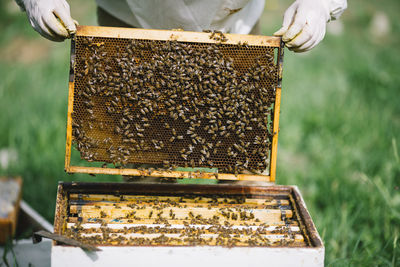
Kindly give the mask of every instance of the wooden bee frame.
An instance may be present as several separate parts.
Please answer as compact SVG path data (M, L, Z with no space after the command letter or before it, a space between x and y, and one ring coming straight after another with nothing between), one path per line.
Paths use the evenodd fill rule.
M276 57L277 77L278 80L275 87L275 98L273 114L273 133L270 152L268 168L268 174L219 173L204 171L198 173L183 171L165 171L155 170L150 172L141 170L134 168L118 168L79 166L71 165L71 153L73 137L72 131L73 127L72 117L74 104L74 69L77 59L75 55L75 42L72 40L71 59L71 66L69 86L67 130L65 162L65 171L69 173L109 174L118 175L145 176L179 178L199 178L204 179L235 180L252 181L275 182L276 169L277 146L279 127L279 120L281 89L283 54L283 44L280 37L276 37L230 34L225 34L224 45L236 45L241 42L249 46L268 47L277 49ZM181 31L151 30L137 29L83 26L78 26L76 37L81 36L109 38L122 38L146 40L189 42L194 43L217 44L222 41L210 38L210 33L191 32Z

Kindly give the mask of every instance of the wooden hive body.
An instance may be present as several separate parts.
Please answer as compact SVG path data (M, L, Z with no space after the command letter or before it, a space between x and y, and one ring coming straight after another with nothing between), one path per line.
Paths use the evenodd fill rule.
M84 48L72 43L66 155L65 171L95 174L111 174L173 178L192 178L216 180L217 184L178 184L92 183L59 183L54 232L98 246L103 250L91 254L79 248L54 243L52 250L52 265L57 266L93 265L100 266L125 266L127 262L145 266L174 266L233 265L263 265L267 262L274 266L323 266L324 256L324 247L297 187L274 185L275 178L282 67L283 48L280 38L272 37L228 34L198 33L190 32L111 28L80 26L75 38L92 38L87 46L105 46L109 54L122 52L110 52L109 47L113 47L118 40L131 40L169 41L188 44L210 44L225 56L235 54L226 49L231 46L240 50L243 44L238 46L238 42L245 42L245 47L253 47L256 55L249 62L260 60L256 51L269 51L276 54L272 62L274 69L268 81L253 81L256 86L260 84L266 88L270 109L265 109L266 118L264 127L259 119L258 125L267 133L256 137L267 147L266 151L247 145L248 150L256 151L255 156L246 158L246 168L251 165L251 172L238 168L240 162L244 162L239 152L227 151L235 156L235 161L230 161L221 149L214 157L199 149L196 153L176 156L174 151L182 150L179 142L167 149L157 148L161 142L153 142L157 149L135 150L135 154L115 155L102 147L102 140L111 136L115 145L123 146L124 136L114 129L122 127L117 125L96 127L108 123L98 117L106 118L104 111L90 107L108 106L110 102L97 102L85 107L85 89L90 95L90 82L81 78L86 74L83 65L90 66L89 61L80 51ZM73 144L80 150L80 157L90 161L107 163L102 166L98 164L72 164ZM159 169L143 169L136 166L140 163L159 164L166 161L173 161L185 169L162 165ZM114 109L129 104L132 111L138 109L137 103L123 100L121 105L115 104ZM155 121L164 119L164 109L160 108L152 114ZM233 61L235 73L239 73L237 61L246 60L240 57L224 65L228 67ZM94 90L94 99L107 98L109 94ZM243 138L241 145L245 147L247 135L256 132L254 124ZM232 183L237 180L259 182L253 185ZM220 140L218 135L208 135L201 132L206 139ZM138 140L128 141L126 147L134 147ZM109 167L110 162L122 166L115 168ZM257 166L265 167L265 171L257 170ZM115 65L108 70L115 73ZM202 159L202 154L207 156L207 160ZM135 114L126 111L127 116ZM228 166L232 162L234 169ZM186 167L195 167L188 171ZM83 122L90 122L82 127ZM267 161L265 165L259 161Z
M22 194L21 190L22 186L22 180L20 177L14 178L4 177L0 177L0 187L3 186L2 195L0 201L1 208L0 217L0 244L4 244L13 238L14 235L17 228L17 222L19 210L20 202Z

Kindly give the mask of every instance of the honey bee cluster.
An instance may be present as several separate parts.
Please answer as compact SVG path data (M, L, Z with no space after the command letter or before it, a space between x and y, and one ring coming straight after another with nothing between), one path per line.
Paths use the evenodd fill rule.
M276 240L271 240L264 236L270 233L267 226L260 226L255 229L236 229L225 226L193 227L187 225L183 228L174 228L163 226L134 226L117 229L110 228L104 225L97 229L92 228L85 231L83 236L79 231L82 231L82 227L78 222L77 226L67 230L66 235L69 237L89 245L128 245L132 246L151 245L178 245L197 246L201 245L230 247L241 246L284 246L297 245L293 237L289 238L288 228L280 227L276 231L283 235L283 238ZM150 234L151 237L142 237ZM245 236L247 238L238 238ZM211 236L209 237L201 237L203 236Z
M72 131L75 147L81 152L81 157L89 161L102 161L122 166L129 163L146 163L159 164L164 168L170 168L174 166L199 167L215 167L224 172L239 173L245 170L257 173L266 170L271 145L274 96L274 92L277 79L277 72L272 48L252 48L248 46L221 44L188 43L173 41L156 41L102 38L77 37L76 41L75 86ZM226 36L214 33L213 37L225 38Z
M215 196L206 198L189 196L177 198L160 198L154 197L140 200L114 203L112 208L103 205L111 199L100 201L93 206L93 200L74 202L70 209L72 217L77 216L82 219L66 228L64 235L87 244L98 245L182 245L195 246L200 245L234 247L232 246L305 246L304 238L298 238L301 233L300 229L293 218L280 217L278 220L265 217L268 212L262 212L261 209L282 209L279 203L267 200L263 203L255 205L247 202L242 198L222 198ZM77 203L81 205L78 210L74 207ZM117 213L121 217L114 217ZM290 204L285 206L290 209Z
M209 36L209 38L218 42L222 43L228 41L228 39L221 31L215 30L214 31L208 30L203 30L203 32L212 33Z

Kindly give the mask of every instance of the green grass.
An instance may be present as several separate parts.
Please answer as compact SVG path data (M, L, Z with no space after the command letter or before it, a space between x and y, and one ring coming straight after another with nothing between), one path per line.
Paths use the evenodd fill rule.
M341 19L344 25L343 34L336 36L328 34L323 42L310 53L299 55L286 50L285 54L278 161L277 183L298 185L301 191L316 225L326 245L326 266L400 266L400 190L400 24L397 19L400 4L397 0L375 1L352 0L349 4L349 9ZM84 175L68 175L63 173L67 101L67 84L69 61L69 42L54 44L41 39L30 27L23 14L7 12L8 0L0 8L2 34L0 40L0 47L3 52L20 37L27 41L22 46L29 46L34 42L49 47L42 56L30 62L0 58L0 148L14 148L18 151L19 160L8 169L0 169L0 175L21 175L24 179L24 199L47 218L53 220L57 182L61 180L101 181L113 179L109 177L91 177ZM273 7L264 11L262 28L264 33L269 35L280 26L282 13L291 1L269 1ZM369 35L369 25L376 9L388 14L391 27L390 35L377 40ZM72 12L82 24L95 24L94 7L93 3L82 6L76 1L71 1Z

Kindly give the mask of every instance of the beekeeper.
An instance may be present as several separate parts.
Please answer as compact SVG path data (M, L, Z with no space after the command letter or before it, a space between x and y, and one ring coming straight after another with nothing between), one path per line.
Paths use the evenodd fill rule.
M200 31L207 29L231 33L250 34L260 34L258 22L264 7L264 0L199 0L195 1L173 0L96 0L98 7L98 21L101 26L134 27L153 29L182 29L192 31ZM285 11L282 27L274 34L282 37L288 48L296 52L308 51L317 45L324 38L327 22L338 18L347 6L347 0L297 0ZM43 36L54 41L62 41L76 31L75 21L71 17L69 4L64 0L16 0L22 9L26 11L29 20L33 28Z

